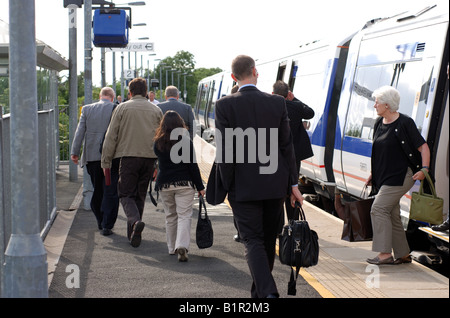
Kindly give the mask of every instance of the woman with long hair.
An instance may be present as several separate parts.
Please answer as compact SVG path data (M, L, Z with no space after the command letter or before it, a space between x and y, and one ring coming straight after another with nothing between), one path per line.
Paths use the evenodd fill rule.
M167 111L161 120L160 127L157 129L154 140L154 148L155 152L158 157L159 167L159 171L156 180L155 190L160 192L166 217L166 232L169 254L178 254L178 260L184 262L188 260L188 253L190 242L190 237L191 223L195 190L197 190L199 195L203 196L205 192L199 169L195 159L195 155L193 143L183 120L177 112L173 111Z

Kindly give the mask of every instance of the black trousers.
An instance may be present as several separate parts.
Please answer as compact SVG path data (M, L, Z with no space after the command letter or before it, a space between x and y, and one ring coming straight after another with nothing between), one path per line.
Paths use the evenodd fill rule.
M287 196L285 200L285 204L284 204L286 211L287 219L289 220L293 219L298 220L299 218L299 212L293 207L292 206L290 200L290 196ZM296 156L296 162L297 170L299 173L301 165L301 160L297 157ZM284 216L284 212L283 214L283 218L282 223L279 230L280 230L280 234L281 232L283 227L286 222L285 223Z
M95 215L99 229L112 229L117 219L119 204L119 199L117 189L119 174L119 167L120 159L118 158L113 160L111 170L111 184L108 186L105 185L105 177L101 165L101 161L93 161L87 162L86 168L91 180L94 189L92 198L90 204L91 209Z
M235 221L241 238L245 246L245 255L253 280L251 291L251 298L264 298L271 294L279 295L277 289L276 284L271 273L274 265L276 240L278 232L278 226L282 217L281 213L284 200L284 198L259 201L242 201L240 202L228 199L232 208Z
M128 157L122 157L120 163L118 188L119 198L127 218L127 233L129 240L131 235L133 226L136 221L140 221L142 218L146 196L151 178L153 174L156 158Z

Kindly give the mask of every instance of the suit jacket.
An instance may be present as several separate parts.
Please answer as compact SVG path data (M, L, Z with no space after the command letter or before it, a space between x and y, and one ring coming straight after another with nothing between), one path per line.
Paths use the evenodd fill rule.
M221 181L230 198L236 201L245 201L262 200L283 198L290 193L291 186L298 183L298 173L296 166L294 152L285 101L281 96L264 93L253 86L242 87L239 92L224 97L216 102L216 142L217 148L216 159ZM250 138L239 138L239 131L249 134ZM230 132L234 132L237 136L229 138ZM243 144L244 151L239 147ZM252 132L256 138L251 136Z
M188 128L191 139L193 140L194 136L194 116L192 108L190 105L183 103L171 97L168 101L162 102L156 106L160 107L164 115L168 110L176 111L184 120L185 124Z
M80 117L72 145L71 154L79 156L83 144L83 150L81 160L80 162L82 167L89 161L101 161L100 145L103 140L109 124L114 105L111 101L103 100L99 101L99 102L83 106Z
M314 117L314 110L309 107L298 99L294 98L292 101L286 100L286 107L288 112L288 116L290 120L290 125L291 131L293 138L294 149L296 158L300 161L313 156L313 153L310 140L308 135L303 125L303 119L310 119Z

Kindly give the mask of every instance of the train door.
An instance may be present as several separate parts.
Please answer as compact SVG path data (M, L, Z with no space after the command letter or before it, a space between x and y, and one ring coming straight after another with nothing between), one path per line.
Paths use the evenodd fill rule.
M214 95L216 82L213 78L206 83L207 87L207 94L206 94L202 104L201 103L203 115L201 120L203 123L204 131L203 129L202 136L204 140L210 141L212 137L211 132L209 125L209 112Z
M223 80L224 74L222 73L214 80L212 81L211 90L211 98L208 107L207 115L206 119L208 124L208 136L204 139L211 141L214 139L215 133L215 105L217 100L220 99L222 90L223 88Z
M444 105L445 107L443 113L438 142L438 146L435 153L434 159L435 159L434 163L435 171L434 175L436 180L435 183L436 192L438 197L444 198L444 221L445 219L445 214L449 214L449 169L450 165L449 158L449 111L448 88L448 79L447 81L447 85L445 90L446 94L446 101Z
M206 122L205 117L207 114L207 108L210 97L210 81L207 81L200 83L197 96L196 115L198 123L200 127L200 132L202 137L204 132L207 127L207 120Z
M194 114L197 128L196 133L197 134L201 136L201 134L203 130L201 127L200 116L201 118L200 111L200 107L202 99L202 95L204 94L203 89L204 91L204 85L201 81L198 86L197 92L195 105L194 108Z

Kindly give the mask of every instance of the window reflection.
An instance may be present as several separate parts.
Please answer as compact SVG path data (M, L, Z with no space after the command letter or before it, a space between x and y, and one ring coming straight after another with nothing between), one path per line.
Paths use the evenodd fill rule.
M373 133L373 126L377 115L373 106L375 102L371 96L373 91L378 88L385 85L390 85L395 87L399 90L401 98L399 112L412 117L419 126L418 129L421 131L426 112L426 105L428 98L428 93L432 85L431 81L432 69L427 70L425 63L418 61L413 62L363 66L358 68L355 76L355 80L352 92L345 130L345 134L348 136L371 140Z

